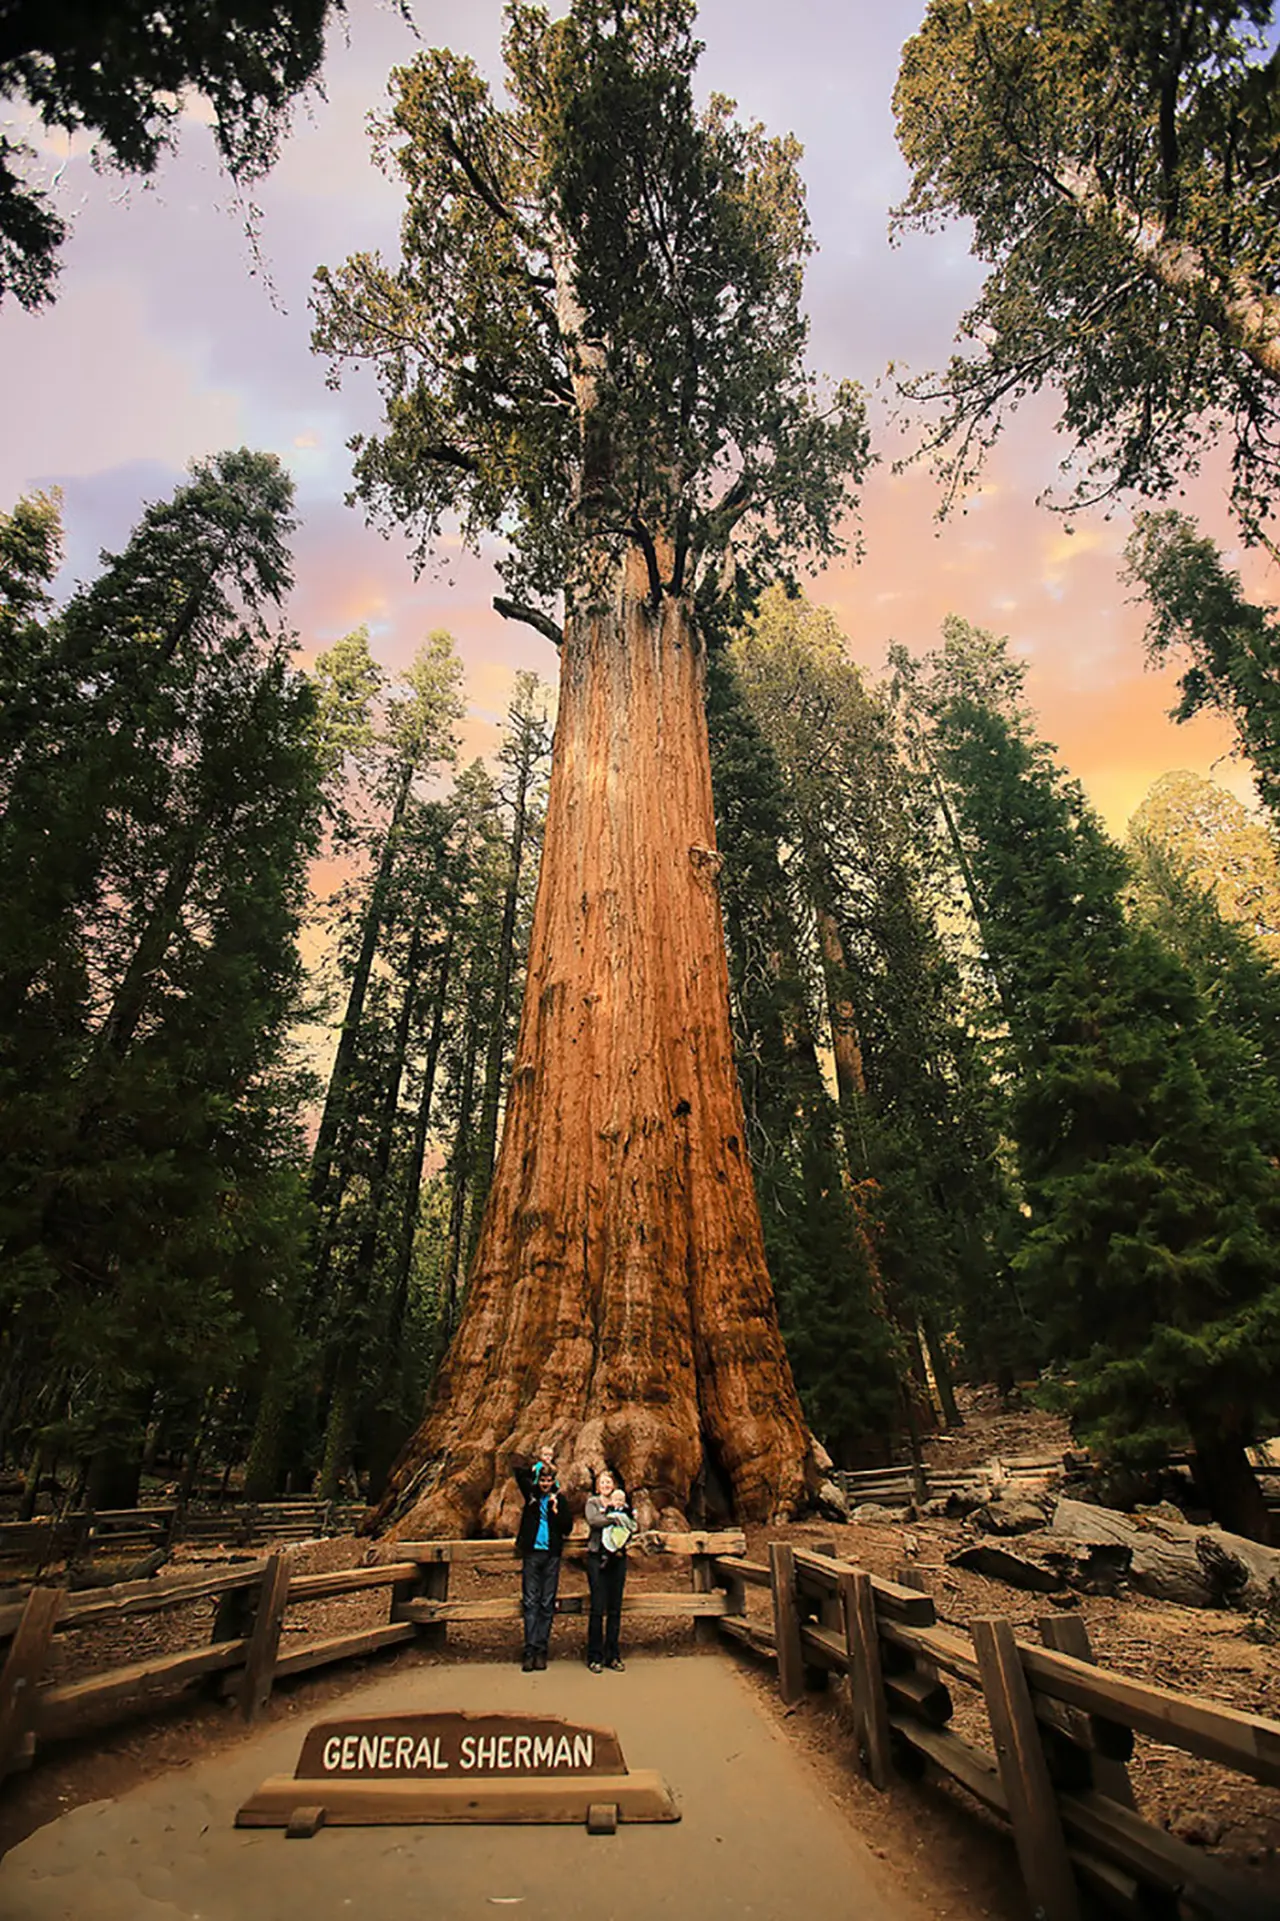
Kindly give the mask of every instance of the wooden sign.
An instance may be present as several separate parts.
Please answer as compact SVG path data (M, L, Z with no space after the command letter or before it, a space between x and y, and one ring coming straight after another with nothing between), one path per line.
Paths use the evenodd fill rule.
M606 1728L572 1724L559 1717L456 1712L435 1714L406 1713L320 1723L308 1732L296 1772L298 1779L384 1778L409 1779L450 1774L472 1778L626 1773L626 1768L617 1734Z
M589 1833L612 1833L619 1821L678 1821L680 1816L672 1794L658 1773L628 1770L615 1731L546 1715L417 1711L320 1722L307 1732L295 1775L270 1777L237 1813L237 1827L283 1826L291 1836L308 1837L322 1826L462 1822L585 1823Z

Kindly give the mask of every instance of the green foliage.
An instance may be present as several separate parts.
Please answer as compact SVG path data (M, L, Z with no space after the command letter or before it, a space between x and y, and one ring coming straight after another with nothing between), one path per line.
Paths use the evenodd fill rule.
M343 0L172 0L159 6L147 0L9 0L0 29L0 97L27 101L47 128L92 135L96 153L123 171L151 174L174 139L186 100L193 92L211 104L218 152L236 182L247 183L267 171L275 159L294 98L317 80L323 58L325 26L331 15L345 13ZM0 298L8 291L30 309L50 301L67 226L44 192L24 178L24 164L33 157L30 148L0 136Z
M289 640L258 613L287 583L290 488L273 459L241 453L207 462L171 501L149 508L128 547L44 626L17 695L38 717L11 766L0 827L0 880L13 907L0 932L0 973L9 1015L0 1052L0 1278L10 1331L4 1351L9 1405L93 1453L110 1445L158 1382L187 1395L233 1376L296 1278L300 1244L298 1108L310 1090L288 1053L303 986L296 942L320 820L324 753L313 690L289 663Z
M747 1136L771 1275L787 1350L806 1415L837 1460L848 1460L893 1428L898 1411L898 1343L883 1314L879 1269L865 1208L868 1197L847 1182L841 1150L839 1113L823 1082L789 888L778 852L789 833L788 798L776 757L750 710L741 677L722 653L710 665L708 699L718 844L725 858L721 885L730 957L735 1038L747 1117Z
M948 789L979 894L981 934L1009 1016L1010 1109L1029 1213L1016 1265L1042 1328L1043 1354L1066 1372L1066 1399L1081 1434L1112 1459L1149 1460L1188 1438L1205 1457L1245 1441L1280 1412L1280 1172L1273 1157L1275 1086L1239 1030L1216 1015L1188 969L1145 927L1129 923L1123 909L1126 863L1024 715L1010 717L955 687L935 707L931 747Z
M1215 708L1232 721L1241 750L1253 767L1260 798L1275 819L1280 819L1280 678L1277 674L1277 632L1274 609L1245 600L1238 575L1227 569L1213 541L1197 532L1194 522L1175 510L1139 514L1125 551L1128 580L1142 586L1151 608L1145 638L1150 659L1161 662L1171 653L1190 662L1179 683L1182 697L1173 717L1182 722L1206 708Z
M739 125L719 98L700 115L692 102L694 8L684 0L575 0L562 21L527 3L508 6L507 105L500 106L468 57L432 49L392 76L393 112L376 126L377 159L408 193L398 267L364 253L318 275L316 346L338 368L345 357L375 360L386 406L386 432L357 444L356 494L377 518L411 530L420 558L437 542L444 516L457 514L469 546L498 531L509 544L501 566L513 589L545 601L562 591L583 552L640 542L659 588L714 595L733 530L748 570L778 571L800 550L840 552L852 491L869 458L861 395L848 384L824 396L803 365L802 268L809 244L794 144Z
M786 882L799 924L812 930L813 962L831 1032L849 1178L863 1186L863 1210L876 1222L875 1253L890 1315L911 1335L921 1317L942 1328L952 1328L972 1303L974 1324L990 1324L1004 1295L999 1232L1009 1204L996 1142L989 1074L972 1033L964 983L938 923L950 910L932 838L933 800L902 759L889 707L865 689L832 616L774 588L762 597L758 613L729 650L749 710L777 760ZM974 1350L993 1361L991 1340Z
M1111 0L931 0L921 29L905 46L895 96L899 141L913 177L897 223L930 228L961 216L973 221L973 251L991 270L959 332L969 347L944 372L908 384L908 392L943 404L931 443L947 478L948 500L967 487L1018 399L1051 383L1062 395L1061 427L1086 461L1078 492L1098 499L1125 487L1151 496L1167 493L1221 434L1233 446L1233 501L1248 531L1267 520L1276 479L1278 268L1280 122L1270 0L1200 0L1175 8Z
M1183 770L1165 775L1156 781L1129 821L1128 848L1141 900L1147 871L1156 861L1181 869L1189 880L1211 894L1224 920L1236 923L1253 938L1272 961L1280 960L1280 859L1267 827L1224 787Z

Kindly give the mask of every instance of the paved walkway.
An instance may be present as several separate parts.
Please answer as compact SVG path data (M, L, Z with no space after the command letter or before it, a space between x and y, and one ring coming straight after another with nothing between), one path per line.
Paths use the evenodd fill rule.
M323 1711L273 1728L235 1749L148 1783L118 1800L80 1807L31 1836L0 1862L0 1914L8 1921L403 1921L419 1916L458 1921L509 1912L515 1921L722 1921L897 1921L902 1911L872 1876L877 1864L809 1767L757 1709L747 1683L728 1659L639 1656L619 1675L591 1676L578 1660L554 1660L545 1674L524 1676L515 1665L435 1665L364 1683ZM280 1830L235 1830L235 1808L270 1774L293 1771L306 1729L317 1719L417 1707L548 1711L617 1729L629 1766L659 1768L675 1791L684 1815L679 1825L622 1826L613 1837L590 1837L579 1827L334 1828L305 1841L287 1840Z

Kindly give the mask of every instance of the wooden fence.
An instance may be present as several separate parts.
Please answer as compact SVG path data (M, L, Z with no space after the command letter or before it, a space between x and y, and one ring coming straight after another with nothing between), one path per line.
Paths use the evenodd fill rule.
M834 1470L832 1477L852 1504L870 1503L900 1505L944 1498L953 1493L984 1502L1005 1492L1030 1494L1044 1490L1061 1481L1069 1468L1088 1468L1088 1457L1082 1454L1050 1452L1002 1459L995 1458L981 1466L961 1470L929 1465L917 1469L907 1462L869 1470ZM1280 1446L1275 1443L1249 1450L1250 1461L1258 1475L1268 1511L1280 1514ZM1169 1469L1190 1479L1191 1469L1188 1455L1175 1453L1168 1458Z
M1126 1770L1136 1732L1280 1787L1280 1723L1097 1668L1081 1618L1057 1614L1039 1623L1043 1646L1020 1641L1008 1620L976 1618L967 1635L938 1626L933 1603L913 1569L899 1569L896 1582L881 1579L833 1556L771 1542L768 1565L727 1556L717 1561L713 1575L740 1601L752 1583L771 1589L772 1621L749 1618L742 1607L719 1621L719 1631L776 1662L781 1696L789 1705L832 1672L848 1677L859 1758L875 1787L885 1789L893 1772L947 1777L1009 1822L1033 1913L1045 1921L1079 1921L1081 1886L1123 1915L1157 1921L1189 1912L1218 1921L1276 1921L1276 1898L1139 1816ZM952 1729L952 1680L980 1691L993 1738L991 1750L969 1743Z
M451 1622L516 1620L521 1612L518 1594L466 1601L449 1597L450 1568L498 1561L513 1566L513 1540L470 1541L393 1544L387 1552L396 1558L322 1573L297 1574L284 1551L248 1564L123 1584L80 1594L49 1586L34 1587L23 1601L0 1607L0 1641L10 1644L0 1678L0 1776L30 1764L42 1742L79 1734L107 1719L146 1710L197 1682L236 1699L248 1720L267 1705L275 1680L411 1640L442 1643ZM211 1635L205 1644L106 1669L66 1682L47 1679L55 1635L199 1602L217 1602ZM716 1619L737 1603L713 1589L716 1557L744 1553L744 1535L734 1530L711 1534L651 1533L642 1538L643 1551L689 1560L690 1585L682 1590L632 1592L624 1597L624 1612L691 1616L698 1637L716 1636ZM283 1645L287 1611L303 1603L380 1589L390 1590L386 1621ZM586 1597L564 1596L562 1613L579 1612ZM586 1538L566 1548L566 1560L580 1559Z
M245 1547L329 1536L350 1531L366 1511L363 1504L302 1499L294 1501L148 1505L137 1509L85 1511L24 1522L0 1520L0 1565L40 1568L54 1561L90 1562L96 1555L139 1553L184 1543Z

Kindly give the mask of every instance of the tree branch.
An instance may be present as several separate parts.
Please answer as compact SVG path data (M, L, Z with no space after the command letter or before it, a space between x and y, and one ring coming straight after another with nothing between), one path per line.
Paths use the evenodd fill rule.
M1152 277L1181 300L1205 300L1211 323L1270 380L1280 380L1280 299L1235 270L1220 277L1199 247L1170 234L1165 220L1146 215L1115 193L1109 193L1093 167L1065 163L1056 171L1058 189L1089 218L1109 216Z
M505 619L515 620L529 625L548 639L559 649L563 643L563 631L548 615L535 608L496 596L492 600L493 608Z
M644 555L649 581L650 598L654 615L661 610L663 587L654 542L648 530L636 515L632 521L629 531L639 544Z

